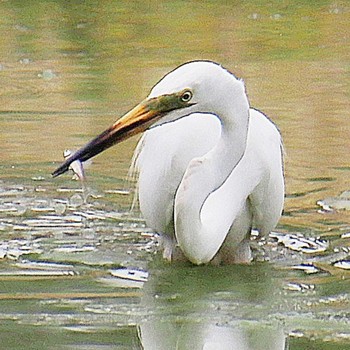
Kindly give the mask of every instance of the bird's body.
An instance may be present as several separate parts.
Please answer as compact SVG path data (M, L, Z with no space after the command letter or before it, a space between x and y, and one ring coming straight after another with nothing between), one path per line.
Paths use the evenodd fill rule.
M225 242L216 256L215 262L241 262L249 259L249 251L238 245L248 237L252 228L257 229L261 235L266 235L274 228L279 219L283 205L284 187L282 168L281 141L280 135L276 127L265 115L254 109L250 109L250 118L246 152L240 162L222 186L212 198L213 209L208 208L207 221L210 215L216 216L215 221L235 207L242 205L242 198L245 203L233 222ZM217 144L221 133L221 125L219 120L216 116L208 114L196 114L146 131L139 143L135 152L136 167L139 173L138 188L139 203L142 214L148 226L152 228L161 235L164 249L164 258L171 260L176 244L174 216L175 195L190 161L194 158L203 156ZM248 190L249 184L257 183L253 190ZM239 251L235 255L236 246L239 246Z
M252 228L256 228L261 235L266 235L277 223L283 207L284 189L281 137L275 125L263 114L249 107L243 82L219 65L208 61L197 61L184 64L168 74L154 86L148 98L76 153L54 172L55 176L67 170L70 163L78 159L84 161L130 136L146 131L135 152L136 164L139 171L139 198L141 211L146 220L146 224L165 237L164 257L170 260L177 244L186 258L196 264L214 262L250 262L249 238Z

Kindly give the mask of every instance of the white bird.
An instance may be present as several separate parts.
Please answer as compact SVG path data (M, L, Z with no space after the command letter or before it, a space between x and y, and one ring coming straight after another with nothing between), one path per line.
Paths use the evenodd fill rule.
M267 235L276 225L282 212L284 197L284 187L282 145L280 133L274 124L262 113L250 107L243 82L221 66L211 61L194 61L185 64L170 72L155 85L148 97L109 128L75 153L52 174L56 176L66 171L71 163L76 160L85 161L109 147L135 134L146 131L135 151L136 166L139 171L138 193L141 211L148 225L164 237L164 257L170 260L178 244L184 256L194 264L214 263L247 263L251 261L251 252L249 242L251 230L256 228L261 236Z

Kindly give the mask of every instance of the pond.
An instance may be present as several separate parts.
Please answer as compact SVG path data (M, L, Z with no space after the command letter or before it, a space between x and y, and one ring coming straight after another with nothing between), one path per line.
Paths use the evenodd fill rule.
M43 1L10 1L0 2L0 133L0 338L4 349L278 349L350 349L350 168L349 164L350 134L349 111L350 85L349 75L350 7L348 1L202 1ZM88 197L71 174L52 179L50 174L63 159L63 150L79 148L143 99L152 87L165 73L186 61L194 59L208 59L217 61L244 80L251 105L267 114L278 126L282 133L286 152L285 162L286 198L284 213L276 230L266 241L252 240L257 252L256 262L249 266L194 266L184 263L166 264L157 253L157 237L144 223L136 204L132 210L135 182L127 178L130 161L138 138L133 138L97 156L87 169Z

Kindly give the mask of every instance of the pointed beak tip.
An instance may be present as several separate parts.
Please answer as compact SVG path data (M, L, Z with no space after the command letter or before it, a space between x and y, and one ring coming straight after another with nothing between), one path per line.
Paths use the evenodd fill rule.
M55 169L55 171L51 173L51 177L54 178L58 177L59 175L56 171Z
M51 174L52 178L55 178L61 175L67 171L69 167L69 163L68 165L66 161L65 163L64 163L54 170Z

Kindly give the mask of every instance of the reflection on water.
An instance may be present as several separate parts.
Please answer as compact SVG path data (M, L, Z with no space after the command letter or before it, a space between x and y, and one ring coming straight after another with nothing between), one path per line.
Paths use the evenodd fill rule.
M298 2L291 1L260 3L253 1L227 3L218 1L112 2L108 1L72 3L63 1L9 1L0 3L0 75L2 83L0 89L0 334L3 347L9 349L81 349L198 348L216 348L234 344L240 349L298 349L319 349L350 348L349 311L350 215L343 197L349 189L349 166L348 162L350 125L348 121L349 81L349 33L350 7L346 1ZM97 157L86 171L89 194L86 202L79 183L69 176L52 180L49 175L62 158L62 150L78 148L142 99L161 76L184 61L199 58L216 60L245 80L251 104L262 110L278 124L285 141L287 196L284 215L278 228L283 235L275 235L265 242L253 241L258 259L271 261L248 267L196 268L186 265L167 266L157 261L155 237L144 225L137 211L128 214L133 195L133 184L125 181L136 139L131 140ZM150 273L148 282L124 278L130 273Z
M272 272L268 266L240 267L213 268L205 267L196 269L183 267L175 270L168 268L153 274L145 287L145 291L140 303L148 310L147 317L140 325L140 337L144 349L242 349L253 349L286 350L286 334L282 328L282 323L273 315L281 301L278 289L275 289L277 281L273 279ZM247 307L254 304L255 308Z

